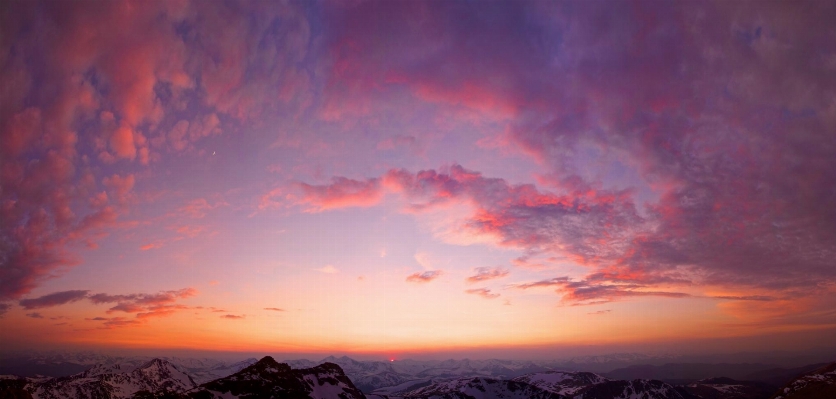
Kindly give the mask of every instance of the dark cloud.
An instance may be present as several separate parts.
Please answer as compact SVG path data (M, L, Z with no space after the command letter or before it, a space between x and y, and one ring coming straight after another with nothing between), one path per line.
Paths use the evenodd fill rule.
M81 300L87 298L88 290L71 290L69 291L56 292L36 298L28 299L23 299L19 301L19 305L24 307L24 309L28 310L56 306Z
M41 314L37 312L32 312L34 313L27 313L26 316L32 318L36 318L41 319L45 317L41 315Z
M0 303L0 317L2 317L11 307L11 305L6 303Z
M601 315L611 313L611 310L609 309L605 310L601 310L587 313L587 314L592 315Z
M245 317L244 315L240 315L229 314L221 316L220 316L221 318L228 319L244 319Z
M489 299L494 299L500 296L500 294L496 293L492 293L490 289L484 288L478 288L476 289L469 289L465 290L466 293L471 294L478 295L484 298Z
M95 294L88 297L94 304L117 303L116 305L108 309L107 313L119 312L132 313L137 313L137 317L144 318L169 315L179 310L188 309L189 307L177 304L178 301L197 295L197 290L193 288L185 288L180 290L162 291L155 294L131 294L123 295Z
M467 277L466 282L472 283L505 277L509 274L509 271L500 267L492 268L484 267L480 267L476 269L476 274L472 276Z
M771 296L752 295L747 296L712 296L711 298L731 300L754 301L775 301L779 299Z
M634 282L628 282L617 279L611 279L597 275L583 280L575 281L567 277L561 277L529 283L524 283L513 286L520 289L528 289L540 287L557 287L556 292L563 294L563 301L572 305L593 305L606 303L629 297L641 297L650 296L674 298L682 298L691 296L686 293L655 290L653 284L642 284Z
M286 309L271 307L267 307L269 308L264 308L264 310L276 311L280 312L284 312L285 310Z
M431 271L428 271L420 273L416 273L409 275L406 279L407 282L424 283L429 282L441 276L444 273L440 270L435 270Z

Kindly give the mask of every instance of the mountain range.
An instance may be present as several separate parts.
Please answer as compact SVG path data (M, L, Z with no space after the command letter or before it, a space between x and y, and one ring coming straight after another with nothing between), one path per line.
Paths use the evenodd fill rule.
M763 399L836 398L836 363L809 368L764 370L748 374L764 376L772 381L744 381L723 377L693 380L704 373L705 365L670 365L666 375L664 366L625 368L602 374L587 372L554 370L534 363L499 360L397 361L359 361L346 357L328 357L319 362L302 359L281 363L268 356L260 360L250 359L239 362L167 358L146 360L140 364L136 358L98 358L104 361L72 375L59 377L32 377L0 376L0 399L15 398L57 399L62 398L95 398L100 399L149 398L203 399L218 398L301 398L447 399L451 398L488 399L492 398L595 399L625 398L658 399ZM620 375L640 376L643 369L669 379L690 381L681 383L649 378L616 378ZM738 370L738 374L751 371L751 364L736 369L730 365L715 365L715 371ZM798 371L797 375L781 380L779 376Z

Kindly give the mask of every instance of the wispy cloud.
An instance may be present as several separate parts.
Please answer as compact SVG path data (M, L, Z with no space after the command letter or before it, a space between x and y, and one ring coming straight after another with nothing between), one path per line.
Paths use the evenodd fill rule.
M492 293L490 289L484 288L477 288L475 289L469 289L465 290L466 293L471 294L478 295L484 298L489 299L494 299L500 296L500 294L496 293Z
M177 301L197 295L197 290L193 288L185 288L180 290L164 291L154 294L124 294L116 295L102 294L100 293L89 296L90 301L95 304L116 303L116 305L108 309L107 313L119 312L134 313L138 313L137 316L142 318L168 315L178 310L187 309L187 307L176 304Z
M509 271L500 267L493 268L485 267L480 267L476 269L476 274L466 278L467 283L474 283L489 280L505 277L509 274Z
M541 287L556 287L556 292L563 294L563 301L574 305L589 305L600 304L615 301L623 298L653 296L673 298L682 298L692 296L683 292L653 290L654 285L622 281L618 279L609 279L599 276L582 280L573 280L568 277L560 277L528 283L522 283L511 286L522 290Z
M81 300L87 298L88 290L71 290L69 291L56 292L54 293L45 295L40 297L20 300L18 304L27 310L43 308L57 306Z
M338 269L332 265L327 265L323 267L314 270L327 274L334 274L339 273Z
M406 277L406 282L421 283L426 283L438 278L444 273L440 270L432 270L430 271L422 272L418 272L410 275Z
M335 177L329 185L312 185L304 183L298 183L297 187L302 192L298 202L309 206L308 210L316 212L320 211L350 207L366 207L373 206L379 203L383 195L380 185L379 179L374 178L362 181L339 177Z

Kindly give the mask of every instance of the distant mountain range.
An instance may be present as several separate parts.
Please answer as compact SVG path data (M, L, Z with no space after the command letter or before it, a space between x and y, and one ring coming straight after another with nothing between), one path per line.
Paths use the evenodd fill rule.
M637 366L614 370L603 375L589 372L560 371L530 362L498 360L397 361L393 362L359 361L346 357L329 357L317 362L301 359L280 363L268 356L260 360L250 359L239 362L224 362L207 359L146 359L140 364L138 358L97 358L101 363L90 365L82 372L60 377L32 377L0 376L0 399L34 398L43 399L81 398L112 399L147 398L198 399L227 398L287 398L460 399L529 399L594 399L629 398L654 399L763 399L836 398L836 363L795 369L759 369L764 365L698 364L670 364L662 366ZM712 367L720 375L727 371L736 376L753 376L766 380L750 381L722 377L694 379L709 373ZM54 359L64 363L68 359ZM657 378L646 378L648 373Z
M198 385L193 378L167 360L154 359L130 371L123 370L119 367L97 366L76 375L56 378L17 378L6 376L0 377L0 398L41 399L149 399L153 398L188 399L271 398L358 399L366 397L350 380L336 364L326 363L311 368L295 369L268 356L229 376Z

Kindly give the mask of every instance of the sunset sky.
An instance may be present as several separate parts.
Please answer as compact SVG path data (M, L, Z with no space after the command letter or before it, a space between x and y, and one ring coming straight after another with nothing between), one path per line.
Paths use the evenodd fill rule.
M830 344L836 328L836 2L487 1L51 2L5 1L0 9L0 348L141 348L397 356L426 353L534 353L557 357L566 348L693 350L696 341L713 350L800 350Z

